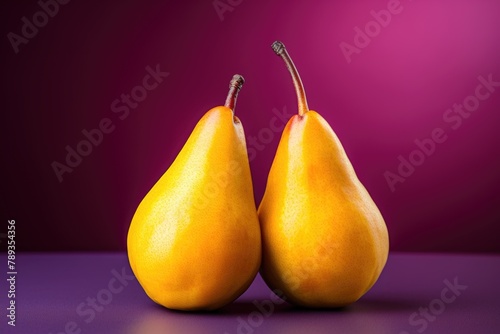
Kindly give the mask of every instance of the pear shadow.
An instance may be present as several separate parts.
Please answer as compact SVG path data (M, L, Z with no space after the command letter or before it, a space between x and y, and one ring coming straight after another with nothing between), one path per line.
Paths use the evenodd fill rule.
M247 315L254 311L258 311L258 309L254 303L261 302L265 300L256 299L255 301L235 301L218 309L214 310L181 310L171 309L163 306L156 303L152 303L151 308L152 310L157 311L166 312L181 316L186 315L218 316L237 315ZM283 312L294 307L294 306L285 302L279 305L273 303L274 307L274 312Z
M342 307L322 308L306 307L293 305L288 309L283 311L294 313L308 313L312 312L317 313L362 313L380 312L407 311L413 311L419 308L420 306L428 304L428 301L416 299L385 299L368 298L359 300L352 304Z
M412 298L394 298L390 299L370 298L365 298L346 306L341 307L319 308L296 305L286 302L279 304L274 304L274 308L273 313L307 314L308 313L334 313L338 314L347 313L360 313L404 311L413 311L424 305L428 304L427 300ZM221 314L247 314L258 310L253 302L247 301L237 301L217 311ZM263 302L259 300L256 302Z
M211 315L216 314L221 310L181 310L169 308L156 303L152 303L154 304L150 307L156 311L159 311L171 313L173 314L182 316L183 315Z
M257 299L253 301L236 301L230 304L225 306L217 311L219 314L230 315L247 315L252 312L260 310L256 307L256 303L262 303L265 301L271 301L268 299ZM295 307L288 303L284 302L280 304L273 303L273 313L288 312Z
M295 313L345 313L350 311L350 306L338 307L331 307L327 308L323 307L309 307L297 305L291 305L291 308L286 312Z
M362 299L353 304L349 306L351 308L355 311L360 311L365 312L376 311L378 312L382 311L386 312L399 311L413 311L424 305L428 304L429 301L427 300L412 298L393 298L389 299L369 298L365 298L367 299Z
M293 313L339 313L348 312L351 306L332 308L320 308L308 307L292 304L285 301L279 304L273 303L273 314L282 313L280 314ZM262 303L265 301L271 301L268 299L257 299L254 301L237 301L222 308L218 311L222 314L243 315L248 314L255 311L260 311L254 303Z
M355 313L359 312L368 313L373 312L412 311L417 310L420 306L428 304L428 301L414 298L392 298L388 299L374 298L364 298L352 304L344 307L320 308L308 307L296 305L287 302L283 302L279 304L273 302L273 313L285 313L296 314L301 313L305 314L310 313ZM199 310L189 311L170 309L155 303L151 307L155 310L164 312L168 312L179 315L197 315L210 316L247 315L255 311L259 311L256 305L271 300L265 299L257 299L253 301L243 300L241 301L237 300L217 310Z

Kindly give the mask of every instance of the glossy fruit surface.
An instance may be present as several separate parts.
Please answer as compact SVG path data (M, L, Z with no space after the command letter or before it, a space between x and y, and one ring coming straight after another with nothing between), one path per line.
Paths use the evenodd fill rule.
M237 91L231 91L225 106L216 107L207 112L198 123L176 159L141 202L132 220L128 235L128 255L133 272L150 298L168 308L182 310L213 310L231 302L244 292L254 279L260 265L261 255L260 231L253 194L253 190L243 128L240 121L232 114ZM231 85L242 85L242 78L235 76Z

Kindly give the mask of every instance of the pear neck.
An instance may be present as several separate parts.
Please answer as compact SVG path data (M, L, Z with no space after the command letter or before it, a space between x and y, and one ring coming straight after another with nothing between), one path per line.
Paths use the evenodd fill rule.
M274 52L283 59L292 78L297 97L298 103L298 113L301 117L309 110L305 91L300 75L292 60L283 43L279 41L275 41L272 45Z

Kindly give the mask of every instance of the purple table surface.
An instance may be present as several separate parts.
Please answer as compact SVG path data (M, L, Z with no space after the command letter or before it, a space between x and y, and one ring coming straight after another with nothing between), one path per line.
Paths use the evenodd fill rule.
M6 278L0 281L1 318L0 333L44 334L77 333L113 334L210 333L224 334L277 333L427 333L500 333L500 255L396 254L391 253L388 263L376 285L357 302L343 310L306 310L284 303L280 304L258 275L252 285L238 300L218 311L190 313L173 311L160 307L149 299L133 276L124 253L79 253L69 254L27 253L16 255L17 274L15 285L16 327L8 325L8 286Z

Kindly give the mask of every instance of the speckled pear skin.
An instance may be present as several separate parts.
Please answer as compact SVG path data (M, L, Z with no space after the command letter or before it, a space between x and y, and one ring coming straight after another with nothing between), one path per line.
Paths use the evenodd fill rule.
M262 231L263 255L261 274L270 288L282 290L288 302L307 307L342 307L354 302L370 289L379 276L386 262L389 248L388 232L381 213L358 178L339 140L325 119L311 109L302 115L293 116L285 127L269 174L265 193L258 211Z

